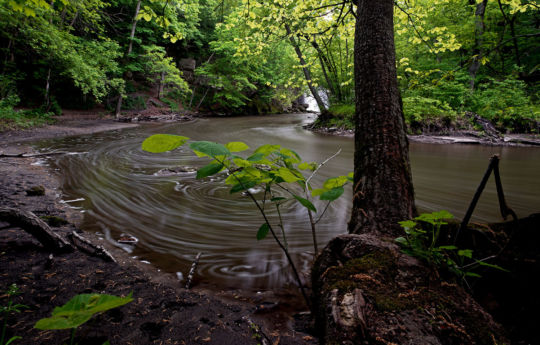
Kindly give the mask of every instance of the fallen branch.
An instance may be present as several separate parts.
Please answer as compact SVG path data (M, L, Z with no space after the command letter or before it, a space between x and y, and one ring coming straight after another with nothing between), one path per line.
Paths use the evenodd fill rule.
M188 275L187 280L185 287L187 289L189 289L191 285L192 281L193 278L201 256L202 254L203 253L199 252L196 257L191 267Z
M51 151L53 152L49 152L39 153L29 154L25 152L17 154L10 154L1 152L0 154L0 158L29 158L34 157L45 156L63 154L69 154L69 152L57 151Z
M66 240L52 230L46 223L31 212L27 211L4 207L0 208L0 220L7 222L11 225L19 227L36 238L43 246L56 252L72 251L72 246Z
M76 232L74 231L68 235L75 246L80 249L89 254L93 256L99 257L107 261L116 263L117 262L113 256L103 247L99 245L96 245L85 238ZM84 243L87 246L93 249L93 251L87 250L89 249L77 243L77 241Z
M257 324L254 323L249 317L245 316L243 318L248 324L251 330L253 331L254 335L257 339L261 341L261 345L270 345L270 340Z

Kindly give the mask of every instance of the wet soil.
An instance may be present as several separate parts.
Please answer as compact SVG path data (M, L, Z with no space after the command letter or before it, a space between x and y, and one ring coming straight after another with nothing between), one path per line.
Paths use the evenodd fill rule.
M309 334L310 322L305 316L294 318L292 310L302 310L302 302L290 296L288 302L283 302L278 294L270 291L256 295L242 291L213 291L181 288L176 278L159 272L151 266L131 259L123 252L109 247L118 263L109 262L78 250L69 253L55 254L21 229L0 222L0 305L8 304L5 292L10 284L18 284L21 294L14 298L14 302L29 306L19 314L10 315L7 324L7 338L15 335L23 337L13 344L63 344L69 342L69 330L51 331L40 331L32 327L39 319L50 316L54 307L62 305L78 293L104 293L123 296L133 292L134 301L120 308L111 310L95 317L79 328L76 340L78 344L102 344L107 340L112 344L258 344L265 342L271 344L316 344L318 340ZM32 212L40 217L53 216L66 219L68 223L57 222L52 229L64 237L74 230L94 243L107 246L91 234L83 233L76 226L82 216L59 202L60 193L58 181L43 167L35 164L35 158L1 157L0 162L0 207L11 207ZM71 119L54 126L49 126L29 131L0 134L0 151L12 154L31 152L31 148L24 144L26 140L93 133L98 131L122 128L134 125L104 120ZM27 195L26 191L36 186L44 186L44 195ZM264 307L271 305L271 311Z

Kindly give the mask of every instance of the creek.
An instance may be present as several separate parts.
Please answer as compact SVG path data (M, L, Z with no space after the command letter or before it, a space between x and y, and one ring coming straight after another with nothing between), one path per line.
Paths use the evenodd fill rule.
M154 176L160 169L182 166L201 167L209 161L197 157L186 146L161 155L141 151L141 141L154 133L184 134L194 140L208 140L217 142L244 141L252 148L265 144L278 144L296 151L306 161L322 161L342 148L342 153L329 162L313 180L316 187L329 177L344 175L353 170L353 139L309 132L301 127L314 120L314 114L247 117L205 118L186 123L147 124L133 129L119 130L89 135L40 141L34 145L41 151L61 150L81 153L74 155L53 156L46 162L62 179L62 197L68 205L84 213L82 228L112 239L128 234L140 240L130 254L143 262L150 262L163 271L187 273L197 252L204 253L197 272L202 281L223 288L272 288L285 287L293 281L281 252L271 238L257 242L255 235L263 220L250 199L240 194L229 194L224 173L197 181L194 173L188 172L173 176ZM411 143L411 161L417 204L420 211L425 212L446 209L459 218L463 216L493 153L501 156L500 171L507 203L521 217L540 210L540 149L536 148L427 144ZM309 272L313 251L308 217L303 207L292 201L287 203L284 219L290 248L302 271ZM346 232L351 206L351 189L350 184L344 195L331 205L318 225L318 242L322 248L332 237ZM491 178L475 211L473 221L491 222L500 221L495 186ZM325 204L315 204L320 211Z

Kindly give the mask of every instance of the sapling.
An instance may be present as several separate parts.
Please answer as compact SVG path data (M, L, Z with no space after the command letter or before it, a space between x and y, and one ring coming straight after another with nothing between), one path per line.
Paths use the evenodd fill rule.
M401 247L403 252L423 260L430 266L436 269L445 268L467 284L466 277L480 277L479 273L473 272L476 267L483 266L503 270L501 267L485 262L488 260L494 258L494 256L476 260L473 256L473 250L459 248L454 245L440 245L441 226L448 224L445 220L455 217L447 211L441 209L441 211L430 213L424 213L413 219L399 222L405 232L405 236L394 239ZM422 227L419 223L429 224Z
M353 173L328 179L320 189L312 189L311 180L320 168L339 153L338 152L320 164L315 162L303 162L296 152L278 145L262 145L249 155L239 156L238 153L250 149L244 142L230 142L224 145L207 141L191 142L190 147L197 156L210 158L211 162L197 171L196 178L200 179L217 174L223 171L228 173L225 183L230 186L230 194L241 192L252 200L263 218L263 222L256 234L257 240L262 240L270 234L278 245L285 255L304 298L309 307L310 303L295 265L289 252L288 243L282 216L282 207L286 201L291 200L297 202L306 209L311 225L314 250L316 255L318 251L315 226L327 209L329 204L340 197L344 192L344 186L353 180ZM182 136L163 134L157 134L146 138L142 144L142 150L154 153L159 153L169 151L185 144L190 139ZM318 211L310 199L317 196L321 200L327 202L325 209L316 221L313 215ZM278 220L276 225L270 221L268 207L275 208ZM253 188L260 188L264 193L262 200L256 199L252 192ZM302 171L306 171L307 178Z
M18 313L24 308L28 308L28 306L20 304L13 304L13 297L20 294L19 289L16 284L11 284L8 289L5 293L8 299L7 306L0 306L0 314L2 314L3 319L0 340L0 345L8 345L21 338L20 336L14 336L9 339L5 342L6 331L7 327L7 322L9 315L14 312Z

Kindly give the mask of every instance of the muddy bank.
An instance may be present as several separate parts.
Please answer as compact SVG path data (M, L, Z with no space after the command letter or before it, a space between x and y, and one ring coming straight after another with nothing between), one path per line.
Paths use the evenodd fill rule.
M85 293L106 293L116 295L126 295L133 291L134 301L126 306L106 312L81 326L76 340L78 344L101 344L107 339L113 344L261 344L262 338L267 336L269 343L290 344L316 344L316 339L304 331L309 323L292 317L291 309L302 309L291 303L281 306L277 296L271 292L251 295L242 291L223 292L210 292L183 289L176 278L156 271L149 265L132 260L124 253L108 247L119 264L109 262L78 249L67 253L54 253L20 228L13 227L4 222L0 224L0 266L2 270L0 277L0 291L4 292L10 284L17 284L21 292L14 302L30 306L26 310L9 318L7 332L8 338L14 335L23 336L16 344L62 344L68 341L69 331L39 331L33 328L36 321L51 314L52 308L63 304L76 294ZM82 214L74 212L59 202L61 194L57 180L43 167L35 164L35 158L2 157L0 161L0 207L9 207L30 211L41 217L59 217L52 220L65 219L69 222L53 221L53 231L65 238L74 231L95 243L107 246L90 234L80 232L76 225ZM6 153L30 152L30 148L23 144L11 145L2 140L2 150ZM26 193L35 186L43 186L43 193ZM73 132L62 127L62 133L80 134L81 127ZM1 295L0 305L7 304L6 295ZM262 328L262 333L255 331L254 323ZM43 133L54 133L51 129L42 129ZM265 309L268 304L274 308L269 312ZM27 137L17 137L24 141Z

